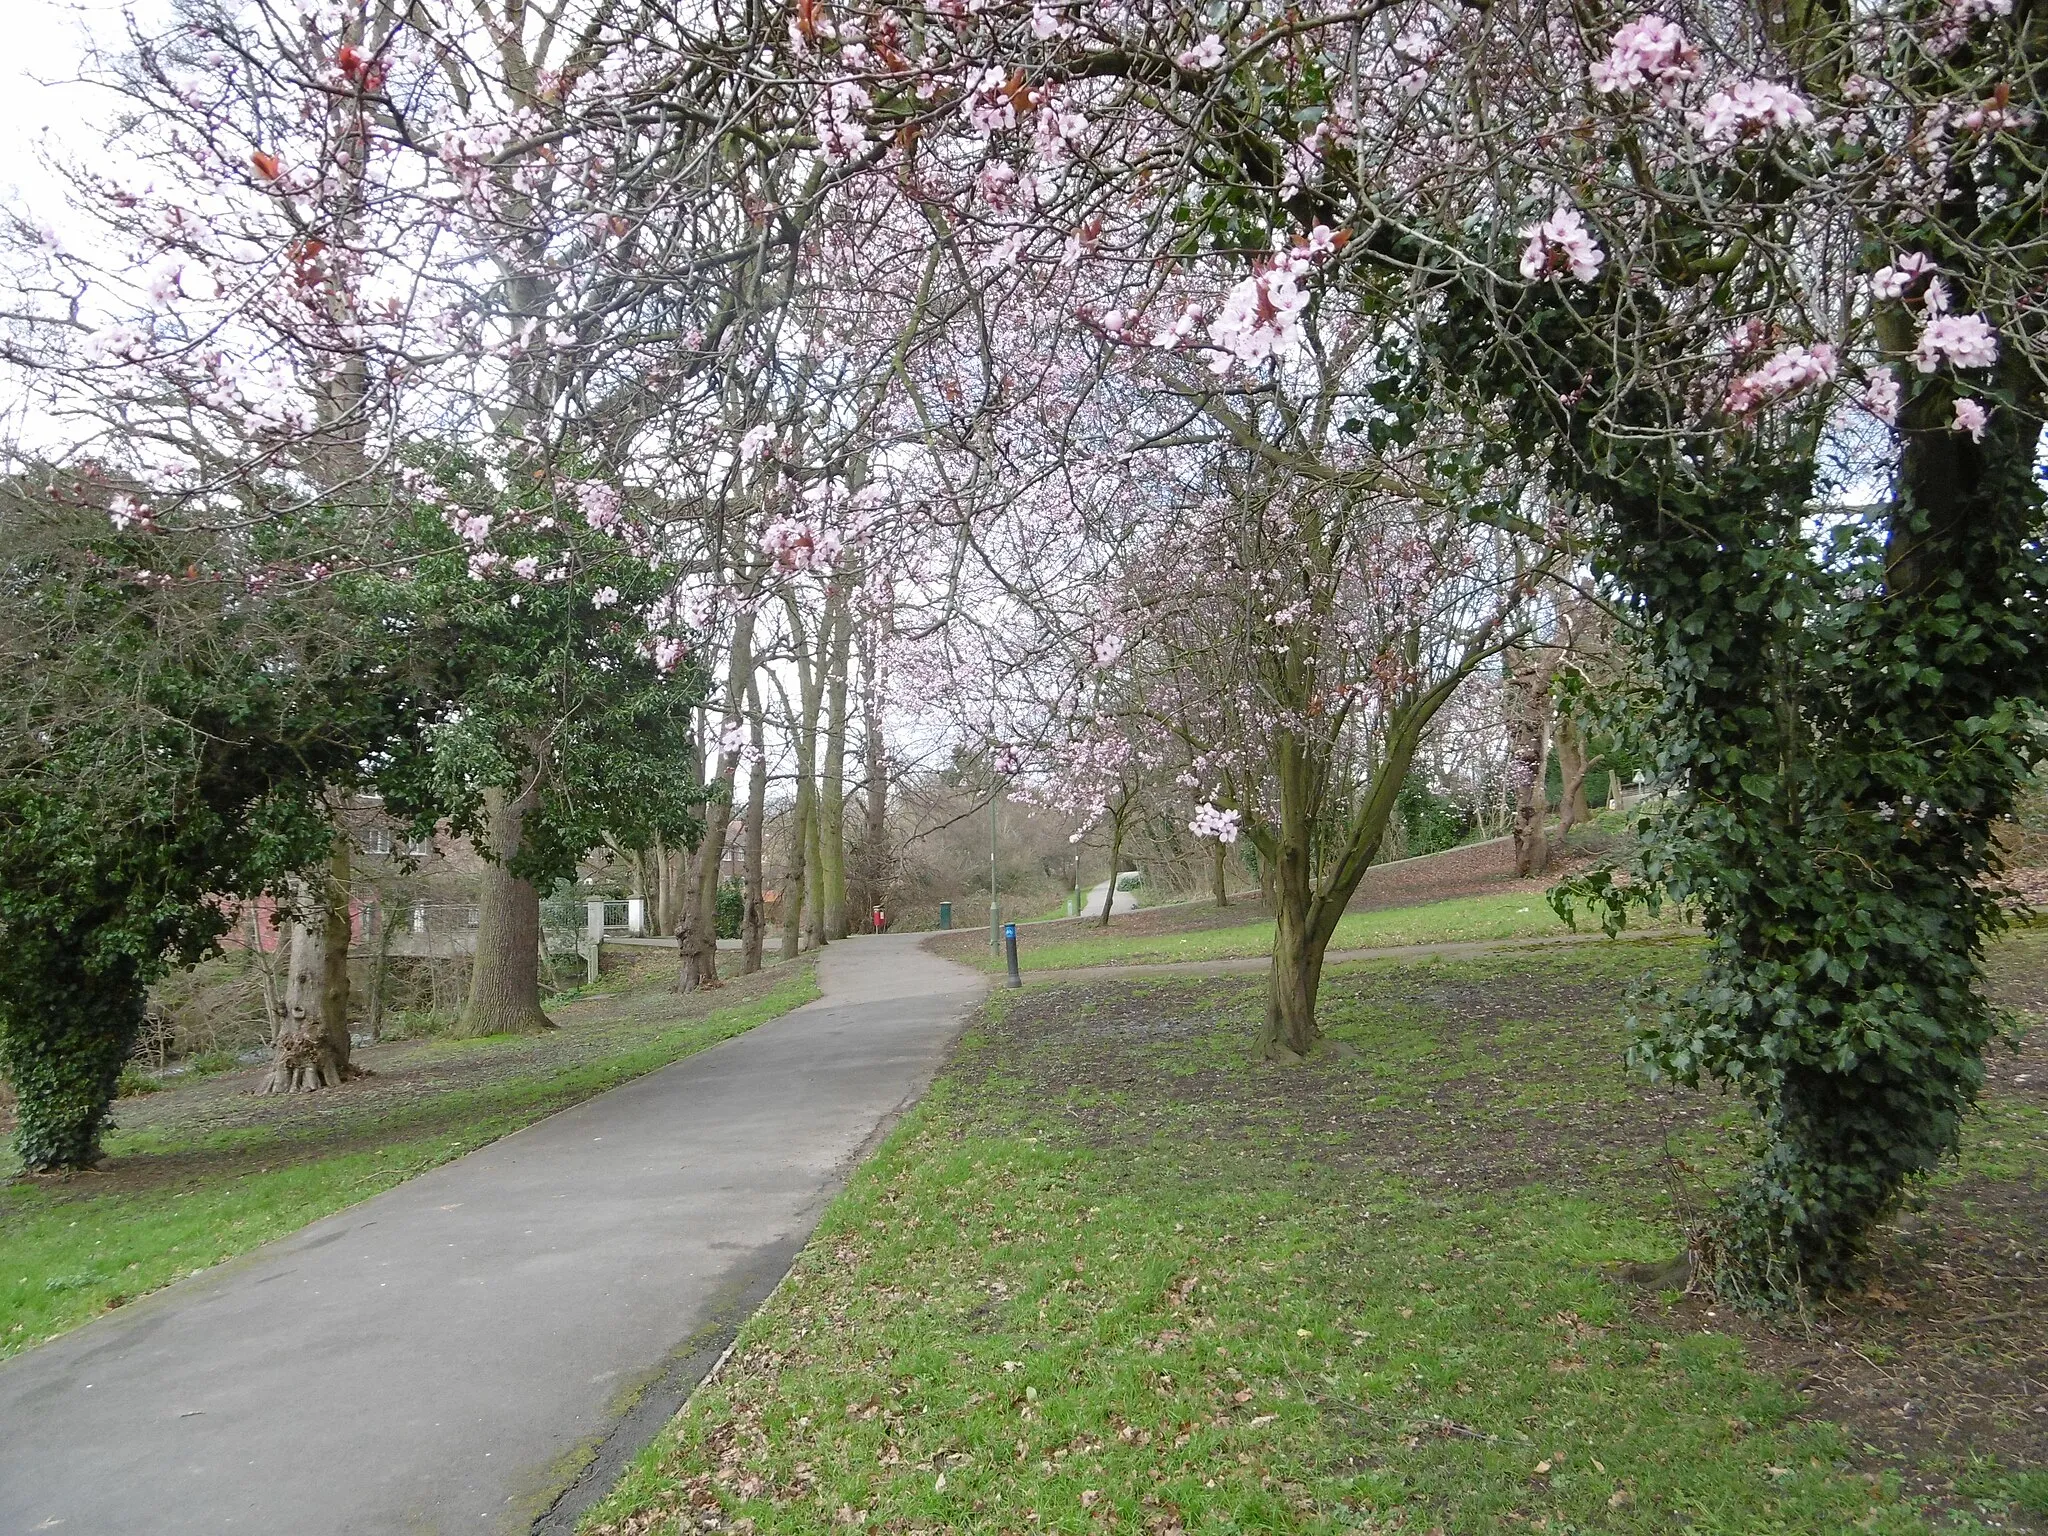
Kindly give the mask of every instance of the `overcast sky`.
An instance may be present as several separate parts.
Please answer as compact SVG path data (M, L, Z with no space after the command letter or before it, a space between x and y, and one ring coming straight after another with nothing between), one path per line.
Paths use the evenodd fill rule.
M83 149L93 143L88 124L105 116L106 97L85 87L63 84L76 76L86 27L100 35L119 34L121 7L106 0L5 0L8 13L7 45L0 63L0 194L40 212L54 190L36 162L35 145L47 129L68 144Z

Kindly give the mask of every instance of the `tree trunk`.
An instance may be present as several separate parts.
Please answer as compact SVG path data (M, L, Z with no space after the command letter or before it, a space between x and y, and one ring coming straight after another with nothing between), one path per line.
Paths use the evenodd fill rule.
M1313 840L1325 808L1320 787L1328 781L1330 763L1322 743L1305 742L1285 730L1278 733L1271 760L1279 790L1280 824L1277 837L1267 837L1259 850L1273 859L1276 927L1261 1048L1268 1059L1293 1060L1309 1054L1321 1038L1315 1010L1326 949L1347 906L1379 850L1422 733L1463 677L1462 673L1396 712L1387 733L1382 760L1362 800L1345 821L1340 848L1325 874L1319 874Z
M820 919L825 940L845 939L849 930L845 827L845 763L848 722L848 676L851 647L852 619L850 598L840 596L836 620L828 623L824 657L827 673L824 721L824 747L820 805Z
M791 719L792 737L796 746L797 816L793 890L785 892L784 957L793 959L800 946L816 947L824 941L820 919L821 900L819 814L816 779L819 720L823 704L826 664L823 650L830 639L831 619L830 609L820 635L820 656L812 657L807 650L801 609L793 595L785 597L799 685L799 713Z
M377 941L368 976L367 1028L370 1044L379 1043L384 1013L392 926L386 904L380 894L377 905Z
M1229 846L1219 839L1214 842L1212 866L1212 893L1215 906L1220 909L1230 906L1227 890L1227 859Z
M349 908L350 846L345 835L334 836L326 866L310 881L297 883L298 913L291 930L289 971L279 1014L273 1020L273 1063L263 1093L303 1092L338 1085L353 1075L347 1013L348 993L347 960L351 928Z
M743 959L742 974L751 975L762 970L765 933L764 875L764 831L767 773L765 755L765 736L758 691L750 678L748 698L750 716L749 731L752 759L749 771L744 850L744 906L742 920Z
M754 613L744 608L734 620L712 798L706 805L704 834L694 854L693 890L677 930L681 956L679 986L683 991L721 986L717 960L717 920L720 877L733 806L733 795L741 755L740 742L744 704L752 678L753 662L751 643Z
M53 932L8 935L10 944L34 947L35 965L13 967L14 984L0 995L8 1026L0 1032L0 1066L17 1095L14 1145L26 1172L92 1167L101 1156L100 1139L121 1071L143 1030L147 994L132 960L94 956L102 968L88 967L88 954L64 931Z
M1516 875L1524 878L1543 874L1547 869L1545 769L1547 762L1549 707L1549 668L1538 653L1525 650L1505 653L1503 698L1509 735L1509 784L1515 798L1511 827Z
M1120 874L1121 855L1124 833L1124 815L1120 809L1112 818L1112 829L1109 859L1109 881L1099 922L1101 926L1108 927L1112 915Z
M1264 1028L1261 1038L1262 1055L1274 1060L1297 1060L1309 1055L1320 1038L1316 1012L1326 942L1315 941L1311 901L1306 887L1283 879L1279 883L1282 897L1277 913Z
M485 790L488 847L483 871L478 931L468 1000L451 1033L467 1037L506 1033L533 1033L555 1027L541 1008L539 989L540 918L538 893L529 882L512 874L510 865L521 845L524 817L539 803L532 790L514 798L500 788Z
M805 831L806 845L805 911L803 925L803 942L808 949L822 948L829 940L824 930L823 919L822 817L818 792L814 786L809 793Z
M1318 807L1316 787L1322 780L1307 748L1284 730L1276 740L1273 762L1279 795L1280 825L1270 852L1274 866L1275 926L1264 1023L1260 1039L1261 1054L1272 1060L1297 1061L1310 1053L1320 1036L1315 1015L1324 946L1316 940L1316 874L1313 844Z
M888 773L882 718L882 689L880 673L879 638L871 630L864 635L862 646L862 691L866 829L863 844L863 901L868 915L883 905L889 868L887 819Z
M808 784L799 777L791 819L788 855L780 900L782 927L782 958L786 961L796 960L801 947L806 865L805 851L808 834L807 824L810 809Z
M1561 782L1559 838L1561 842L1572 827L1592 820L1585 785L1591 765L1585 749L1585 740L1577 721L1568 711L1559 710L1556 717L1553 746L1559 762Z

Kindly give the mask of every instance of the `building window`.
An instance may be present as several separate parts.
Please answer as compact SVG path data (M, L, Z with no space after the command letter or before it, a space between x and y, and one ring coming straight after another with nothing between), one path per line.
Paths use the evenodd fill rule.
M375 855L389 855L393 847L393 838L389 829L382 827L369 827L361 833L360 844L364 852Z

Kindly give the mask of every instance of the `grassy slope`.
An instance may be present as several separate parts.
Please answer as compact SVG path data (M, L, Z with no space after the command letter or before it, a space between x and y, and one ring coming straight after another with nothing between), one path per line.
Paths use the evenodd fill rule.
M1247 1059L1257 986L1234 979L1080 986L997 996L948 1075L837 1201L783 1289L744 1330L731 1365L639 1460L586 1527L615 1535L683 1529L818 1532L850 1524L887 1532L1828 1532L1928 1530L1900 1483L1769 1373L1751 1369L1724 1319L1687 1317L1607 1277L1605 1265L1667 1256L1676 1244L1664 1152L1725 1177L1741 1115L1724 1100L1647 1091L1618 1068L1620 984L1648 962L1682 973L1696 950L1685 940L1659 947L1338 971L1326 982L1327 1018L1348 1051L1286 1070ZM2048 1178L2048 1111L1997 1101L1956 1178ZM1979 1467L1988 1510L2037 1486Z
M434 1042L411 1054L426 1061L417 1093L373 1080L286 1104L304 1111L253 1124L220 1125L221 1115L177 1114L184 1087L151 1097L148 1127L110 1133L105 1173L0 1185L0 1358L45 1340L126 1301L291 1231L592 1095L745 1031L818 996L811 967L747 984L735 999L707 1009L663 1006L659 981L638 986L638 996L587 1000L559 1012L565 1027L538 1044L530 1037ZM436 1066L463 1068L462 1086L435 1087Z
M1407 908L1349 913L1341 919L1331 944L1331 951L1416 944L1548 936L1568 932L1540 896L1514 893L1461 898ZM1118 964L1142 964L1262 955L1270 951L1274 926L1269 918L1247 923L1180 934L1120 935L1114 930L1089 932L1078 924L1052 935L1029 930L1020 931L1020 965L1025 972ZM984 953L976 958L992 970L1000 962Z

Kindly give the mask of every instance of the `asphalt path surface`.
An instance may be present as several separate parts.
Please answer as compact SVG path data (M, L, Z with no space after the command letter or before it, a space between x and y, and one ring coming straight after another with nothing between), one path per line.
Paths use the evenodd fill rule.
M910 934L833 944L819 958L822 999L527 1128L250 1254L213 1268L0 1365L0 1535L159 1536L236 1531L298 1536L565 1531L664 1422L790 1263L849 1170L929 1082L988 978L925 952Z

